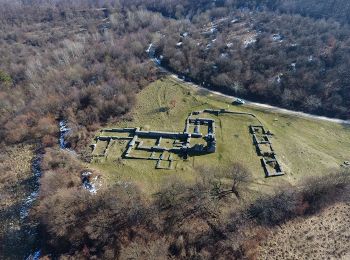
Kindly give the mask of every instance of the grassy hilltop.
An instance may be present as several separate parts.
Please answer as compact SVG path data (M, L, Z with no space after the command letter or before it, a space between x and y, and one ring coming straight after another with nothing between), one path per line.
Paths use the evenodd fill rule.
M287 174L283 177L271 179L265 179L263 169L260 163L260 159L257 155L248 128L250 124L258 124L257 120L252 117L244 116L222 115L218 116L208 115L216 120L216 130L218 146L217 152L213 154L191 157L187 161L177 160L175 170L155 170L155 162L142 160L121 160L120 157L127 142L114 142L110 147L107 158L99 159L94 162L93 166L106 173L108 180L112 182L125 181L136 181L145 191L152 192L156 191L160 182L167 176L173 175L179 178L190 181L196 179L196 167L225 167L234 162L241 162L252 172L255 179L255 183L267 186L279 184L283 182L294 183L305 175L312 175L321 174L331 168L338 168L342 162L349 160L348 153L350 146L350 128L342 125L271 112L256 107L244 106L240 107L231 105L232 100L216 96L207 92L194 90L187 85L179 82L170 77L152 83L137 95L137 104L132 113L132 120L125 120L110 126L117 127L140 127L147 130L183 131L186 118L190 112L207 108L219 109L223 108L235 111L254 113L273 134L272 144ZM103 143L99 143L97 149L103 149Z

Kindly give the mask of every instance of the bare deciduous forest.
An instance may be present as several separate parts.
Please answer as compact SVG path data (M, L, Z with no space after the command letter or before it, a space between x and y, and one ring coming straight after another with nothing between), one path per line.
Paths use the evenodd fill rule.
M269 0L261 1L221 0L214 1L204 0L113 0L47 1L43 0L12 1L0 0L0 139L4 148L0 153L0 197L10 201L23 179L11 164L14 151L25 148L33 153L39 151L42 156L40 187L38 199L30 214L30 219L38 224L38 242L42 255L49 258L114 259L256 259L259 245L270 231L289 221L313 215L336 203L349 203L350 181L348 171L329 170L331 174L321 177L306 178L295 186L285 185L268 196L259 194L253 202L247 194L251 173L238 163L223 171L216 169L196 169L203 176L192 185L170 177L163 182L158 193L151 197L144 196L137 185L107 184L94 197L81 187L81 172L85 170L84 162L88 160L88 145L94 133L102 126L121 120L129 120L129 113L136 103L136 93L161 76L145 51L149 45L157 39L156 54L164 66L207 87L255 100L292 109L346 119L350 119L350 77L348 71L350 59L350 4L344 0L333 1ZM0 259L2 250L5 259L26 258L9 245L12 238L7 225L0 233ZM78 153L75 157L58 147L59 123L62 119L67 120L72 131L67 137L70 147ZM1 204L0 218L7 218L15 211L14 205L6 202ZM20 167L30 168L29 152L22 155Z
M250 100L268 103L295 110L299 110L316 114L348 119L350 103L349 76L348 72L349 48L348 36L350 32L348 23L343 25L333 20L318 20L293 14L278 14L268 11L252 11L243 9L230 12L225 8L216 8L200 14L193 17L192 24L185 20L164 30L165 37L161 40L157 50L158 57L162 57L162 64L172 70L195 82L216 90L246 98Z

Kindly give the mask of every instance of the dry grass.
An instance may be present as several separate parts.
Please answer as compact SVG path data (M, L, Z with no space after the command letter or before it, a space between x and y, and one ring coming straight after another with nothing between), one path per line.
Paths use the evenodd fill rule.
M300 260L339 259L350 259L350 204L340 203L323 210L320 214L305 218L299 218L289 222L274 230L261 245L258 259L296 259Z

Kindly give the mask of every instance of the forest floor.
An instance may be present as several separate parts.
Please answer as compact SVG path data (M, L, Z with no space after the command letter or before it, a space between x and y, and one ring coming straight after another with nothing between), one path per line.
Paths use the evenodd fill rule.
M260 107L248 106L232 106L232 98L216 95L203 89L195 89L170 77L166 77L151 84L137 95L137 104L132 113L132 120L124 120L109 127L140 127L148 130L183 131L186 118L190 112L209 108L218 109L223 108L234 111L254 113L273 134L272 144L286 172L286 176L270 179L265 179L264 171L260 162L260 158L256 153L248 127L252 124L257 124L256 120L250 117L226 115L222 116L211 116L217 121L217 153L193 157L186 161L178 160L174 170L155 170L155 161L125 160L120 157L125 148L126 142L114 142L110 147L107 157L94 161L91 166L104 173L110 183L134 181L147 193L155 193L168 176L175 176L187 181L194 181L198 175L196 170L201 167L226 167L235 162L239 162L245 165L253 174L255 180L251 190L261 190L261 186L268 187L284 184L293 184L306 175L314 175L323 173L330 169L339 168L344 161L350 160L348 152L350 148L350 126L331 122L281 113Z

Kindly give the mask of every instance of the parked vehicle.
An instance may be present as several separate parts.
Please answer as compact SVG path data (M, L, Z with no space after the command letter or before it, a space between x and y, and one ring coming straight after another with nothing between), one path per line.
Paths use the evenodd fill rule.
M246 103L244 100L238 98L234 100L233 103L234 104L238 105L242 105Z

